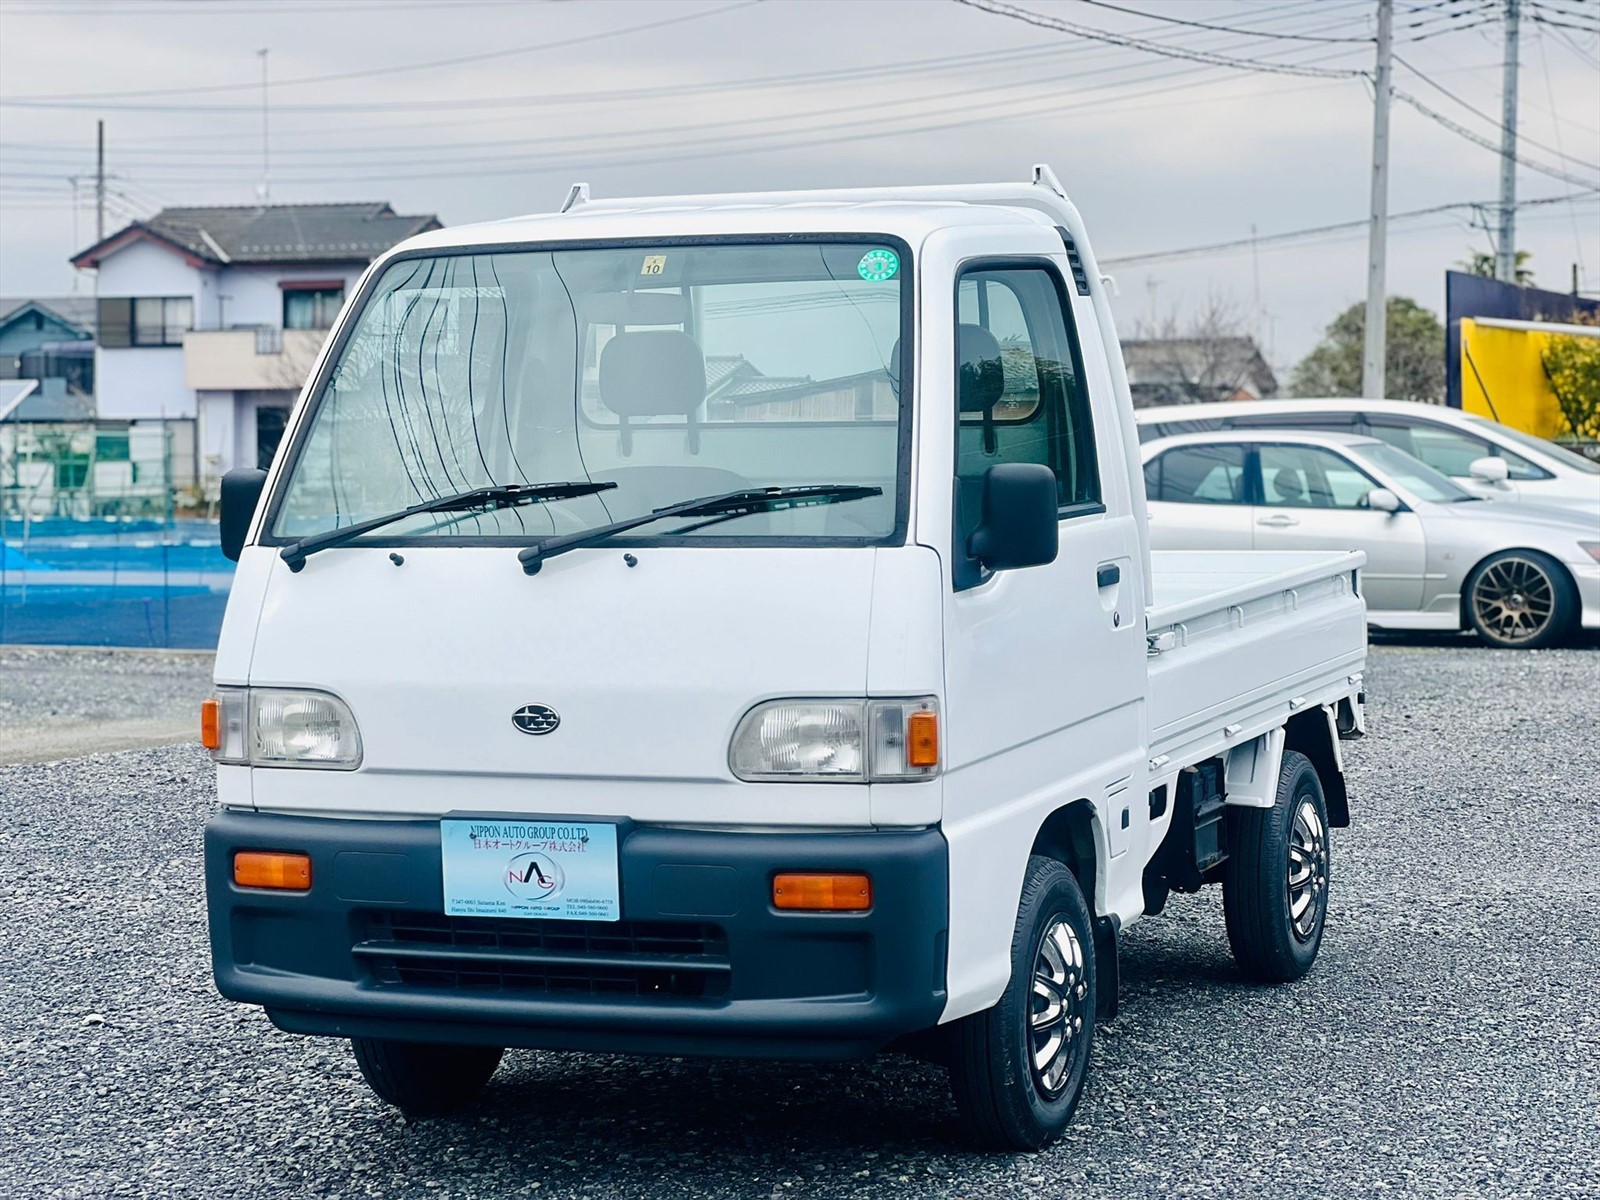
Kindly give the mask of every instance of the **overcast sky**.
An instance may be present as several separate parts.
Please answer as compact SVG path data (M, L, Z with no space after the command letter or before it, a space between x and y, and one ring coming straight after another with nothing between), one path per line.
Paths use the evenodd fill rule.
M42 0L0 0L0 295L90 293L66 259L93 240L94 120L106 119L110 231L165 204L252 204L263 176L259 54L268 47L271 200L386 200L401 212L434 212L449 225L553 208L574 179L588 180L597 195L1025 178L1031 162L1049 161L1082 211L1102 261L1362 220L1368 205L1372 103L1362 78L1253 72L1162 56L1032 25L951 0ZM1520 167L1519 200L1590 193L1584 202L1523 209L1517 234L1543 286L1566 290L1577 261L1587 293L1600 286L1600 32L1598 0L1524 0L1521 118L1526 159L1572 178ZM1366 235L1359 229L1305 241L1113 267L1125 335L1142 319L1192 314L1214 297L1233 306L1283 369L1307 351L1333 315L1365 295ZM1170 47L1317 71L1371 70L1375 0L1019 0L1014 7ZM1397 88L1481 138L1498 143L1504 0L1397 0ZM1395 213L1496 198L1500 157L1401 102L1393 111L1390 208ZM1489 243L1466 208L1395 222L1389 245L1389 290L1443 311L1443 270ZM1259 31L1257 37L1177 22Z

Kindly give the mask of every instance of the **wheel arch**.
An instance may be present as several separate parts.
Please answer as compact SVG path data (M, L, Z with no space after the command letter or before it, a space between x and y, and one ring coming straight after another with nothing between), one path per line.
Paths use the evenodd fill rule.
M1096 887L1104 882L1102 876L1105 835L1094 804L1086 798L1080 798L1055 810L1044 820L1035 836L1030 853L1060 862L1073 874L1085 899L1093 924L1097 984L1096 1013L1098 1020L1109 1020L1116 1015L1119 1005L1118 944L1121 920L1114 914L1100 915L1101 900Z
M1285 752L1295 751L1309 759L1316 771L1323 790L1330 826L1347 827L1350 823L1349 799L1338 740L1335 715L1329 707L1321 706L1292 716L1286 724Z

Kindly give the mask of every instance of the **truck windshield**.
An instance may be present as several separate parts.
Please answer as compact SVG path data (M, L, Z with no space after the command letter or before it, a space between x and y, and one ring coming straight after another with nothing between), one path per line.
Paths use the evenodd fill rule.
M900 354L909 352L905 250L891 239L839 238L824 241L640 244L596 249L453 252L398 259L371 286L320 383L287 460L271 526L276 543L333 531L465 491L555 480L615 484L589 494L528 506L493 507L449 520L419 512L352 541L530 539L584 532L694 499L752 488L824 485L861 488L862 495L842 503L771 508L708 524L685 516L641 527L639 537L865 543L885 541L899 528L904 475Z

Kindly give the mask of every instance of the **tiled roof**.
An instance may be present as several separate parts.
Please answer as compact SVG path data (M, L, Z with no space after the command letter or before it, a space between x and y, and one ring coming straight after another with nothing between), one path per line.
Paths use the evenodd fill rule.
M83 331L84 336L92 336L96 322L95 301L92 296L69 296L65 297L24 297L0 298L0 325L6 321L19 310L31 304L39 307Z
M170 244L196 258L212 264L253 263L368 262L403 239L441 226L436 215L397 215L387 203L355 203L219 207L166 208L145 221L137 221L77 255L73 262L91 266L130 235L144 234Z

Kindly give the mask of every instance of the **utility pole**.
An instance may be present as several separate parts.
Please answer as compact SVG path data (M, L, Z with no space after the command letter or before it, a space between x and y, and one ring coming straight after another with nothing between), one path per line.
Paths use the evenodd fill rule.
M262 179L258 190L260 202L264 207L270 203L269 130L268 121L268 64L269 48L263 48L257 51L261 64Z
M1502 111L1502 157L1500 179L1499 229L1496 247L1496 279L1510 283L1516 283L1515 214L1516 204L1516 133L1518 102L1518 69L1520 0L1505 0L1505 24Z
M104 223L105 199L104 120L97 120L96 193L96 242L103 240L105 235Z
M1376 62L1374 82L1375 94L1367 298L1365 310L1362 396L1373 399L1383 398L1385 391L1386 331L1386 234L1388 199L1389 120L1392 89L1392 34L1393 0L1378 0L1378 20Z

